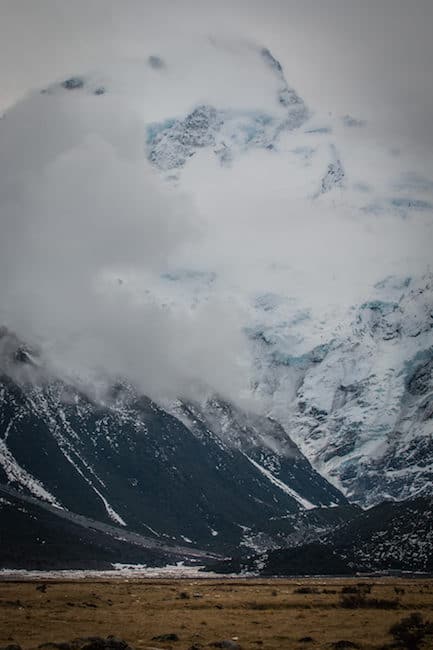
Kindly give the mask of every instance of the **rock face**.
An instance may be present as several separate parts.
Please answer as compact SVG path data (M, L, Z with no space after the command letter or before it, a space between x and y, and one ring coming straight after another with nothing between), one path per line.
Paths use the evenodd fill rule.
M162 171L166 171L181 168L199 150L206 147L212 147L221 164L229 164L235 154L256 148L273 149L282 134L299 128L308 120L309 112L304 102L293 89L289 87L280 64L267 49L257 50L257 65L261 57L275 83L275 111L265 112L252 107L248 110L220 109L210 105L199 105L184 118L171 118L162 122L153 123L147 127L147 149L150 162Z
M319 194L324 194L329 192L336 187L342 187L344 182L345 174L344 168L336 150L335 147L331 147L331 154L332 160L329 164L326 172L322 179Z

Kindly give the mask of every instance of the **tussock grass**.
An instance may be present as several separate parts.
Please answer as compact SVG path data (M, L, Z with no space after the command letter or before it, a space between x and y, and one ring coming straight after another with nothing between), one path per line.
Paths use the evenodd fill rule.
M237 637L242 650L264 649L269 650L326 650L343 647L343 642L349 642L363 650L379 650L396 642L389 629L411 613L421 613L425 620L433 620L433 581L385 579L372 580L369 591L355 579L293 579L179 580L45 581L46 589L37 589L39 582L0 582L0 647L19 642L26 650L51 641L66 641L79 636L107 636L112 634L124 639L137 650L149 648L188 650L193 646L205 650L213 643ZM342 598L357 597L369 602L367 607L347 608L341 605ZM156 636L175 634L180 640L173 642L156 641ZM396 608L382 608L383 602L395 602L398 593ZM179 597L185 591L191 598Z

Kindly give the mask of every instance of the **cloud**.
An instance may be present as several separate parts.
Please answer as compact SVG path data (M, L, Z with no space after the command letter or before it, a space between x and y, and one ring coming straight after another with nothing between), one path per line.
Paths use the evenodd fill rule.
M144 139L144 131L124 105L122 118L115 120L111 101L96 112L88 109L87 100L68 103L36 94L9 116L1 133L3 174L0 183L2 233L0 248L0 272L1 322L26 342L41 348L48 363L62 373L89 383L97 377L127 377L152 397L186 394L211 386L223 394L232 391L238 393L247 387L244 366L248 360L236 305L216 299L194 308L189 304L175 307L155 301L148 290L170 264L174 264L185 243L198 245L203 236L201 219L192 202L179 191L163 184L147 163L144 152L134 144ZM133 138L125 137L124 124L133 129Z
M13 25L24 15L35 24L27 48L36 48L35 75L21 77L20 84L44 86L11 108L0 123L0 210L3 235L0 242L0 320L30 344L39 344L55 369L91 382L97 375L127 376L152 397L195 396L202 390L216 391L235 400L247 393L254 380L254 348L243 331L262 317L255 308L257 297L271 290L283 303L287 338L294 350L308 349L331 338L352 306L367 299L375 282L388 275L422 274L431 256L432 229L431 214L402 215L391 210L399 178L427 178L410 191L431 193L428 155L419 156L420 139L409 134L382 133L378 139L378 123L369 123L377 103L372 94L357 105L341 106L336 116L329 115L329 88L322 96L320 75L303 56L312 43L326 45L323 34L314 41L314 20L292 3L286 34L296 34L289 48L284 46L280 26L272 38L268 29L279 17L288 16L285 5L274 2L261 31L258 18L267 12L259 2L245 38L229 39L228 33L239 27L240 8L229 28L227 16L218 13L224 39L170 37L159 10L139 3L105 3L91 2L85 18L76 5L43 2L38 8L18 2L10 14ZM163 182L146 158L146 130L149 122L184 118L196 105L207 102L221 109L234 108L235 119L279 109L275 80L248 39L267 33L270 39L260 41L276 50L288 79L313 112L311 126L282 134L275 148L239 147L231 166L222 166L211 146L197 150L177 176L177 184ZM316 199L322 180L337 152L345 173L343 185ZM53 34L63 43L58 58L42 62L36 35ZM184 11L190 28L205 28L203 9L195 13L193 4L168 4L174 18ZM86 71L85 61L92 60L81 90L68 90L53 82ZM340 118L349 111L368 123L360 129L347 129ZM310 320L302 336L290 323L307 311ZM351 69L341 62L348 87L354 89ZM108 61L124 54L135 58L127 64ZM349 97L340 82L337 106ZM149 65L149 56L161 56L164 66ZM304 19L307 45L296 31ZM82 51L73 38L79 34L85 40ZM334 90L336 73L327 71ZM68 27L59 26L61 15ZM294 60L293 43L299 46Z
M0 107L7 107L30 88L37 88L58 77L98 66L108 61L129 58L143 59L158 52L158 48L179 40L186 42L198 34L222 33L237 38L253 39L268 46L284 65L289 81L302 92L310 104L341 115L347 112L377 121L378 133L386 133L388 138L404 135L409 142L430 151L433 144L430 126L433 102L430 68L433 54L430 26L433 20L433 6L430 0L366 0L362 2L354 0L240 0L236 2L203 0L143 2L139 0L76 0L72 3L55 0L2 0L2 20L0 26L0 58L2 69Z

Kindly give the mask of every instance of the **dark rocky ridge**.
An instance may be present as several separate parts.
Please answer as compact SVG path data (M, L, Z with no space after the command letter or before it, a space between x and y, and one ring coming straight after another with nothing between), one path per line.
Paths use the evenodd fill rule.
M34 498L21 495L9 487L0 485L0 567L8 569L47 570L81 569L94 570L103 570L112 569L114 563L153 566L172 564L181 561L192 564L196 563L205 564L211 560L212 555L169 544L163 544L152 538L142 536L72 513L55 508Z
M209 421L210 413L197 417L194 426L189 426L125 384L112 387L104 402L97 402L75 387L52 377L44 368L40 358L9 334L3 334L3 373L0 378L0 481L22 492L74 513L163 541L229 553L242 543L255 545L260 536L266 548L298 530L297 519L305 510L304 502L327 506L334 504L347 505L346 499L314 470L295 445L286 439L290 453L272 453L259 445L256 426L267 427L266 433L282 437L282 430L273 422L244 418L244 440L254 440L253 449L242 448L237 438L224 438ZM218 402L213 417L220 412L231 415L234 432L239 424L240 413ZM338 508L328 508L330 519L338 516Z
M433 572L433 498L420 498L404 502L385 502L366 511L361 512L350 520L324 535L316 536L316 540L286 548L281 548L246 558L237 558L211 565L211 570L226 572L251 572L263 575L318 575L335 574L346 575L362 572Z

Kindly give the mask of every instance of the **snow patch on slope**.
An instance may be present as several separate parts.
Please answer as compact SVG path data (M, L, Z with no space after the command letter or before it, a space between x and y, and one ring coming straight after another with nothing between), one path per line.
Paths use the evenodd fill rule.
M245 456L270 482L275 485L284 492L289 495L293 498L305 509L312 509L318 506L316 506L306 499L302 497L295 491L284 483L284 482L277 478L268 470L245 454Z
M62 507L54 496L36 479L18 464L18 463L7 447L5 441L0 438L0 464L4 471L9 481L22 487L30 491L35 497L43 499L52 505L59 508Z

